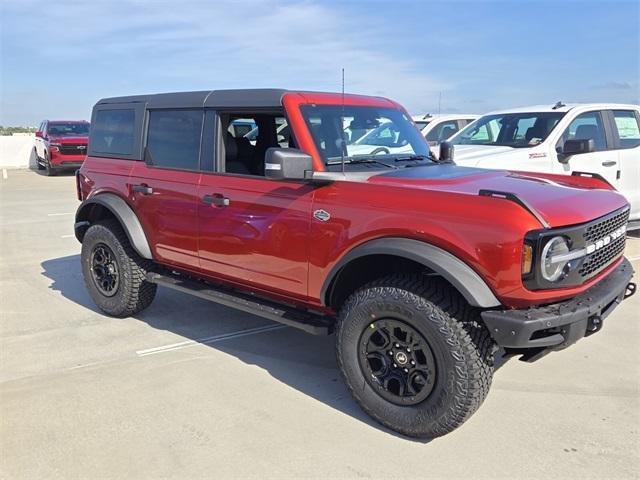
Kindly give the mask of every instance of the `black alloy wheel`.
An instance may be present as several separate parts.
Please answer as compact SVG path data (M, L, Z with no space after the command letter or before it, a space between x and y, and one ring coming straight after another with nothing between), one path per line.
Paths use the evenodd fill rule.
M99 292L108 297L113 296L118 291L119 283L119 269L113 252L106 244L100 243L94 247L91 256L91 270L94 283Z
M436 364L433 353L425 337L415 329L406 323L392 318L384 318L373 322L366 327L362 333L359 344L359 361L364 377L377 394L394 404L404 406L418 404L428 397L435 385L437 373Z

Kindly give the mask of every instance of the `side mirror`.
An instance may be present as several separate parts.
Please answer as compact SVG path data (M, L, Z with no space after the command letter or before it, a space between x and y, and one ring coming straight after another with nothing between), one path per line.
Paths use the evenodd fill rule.
M274 180L304 180L310 177L307 172L313 172L313 160L310 154L305 153L298 149L290 148L272 148L267 149L265 156L265 177Z
M588 153L594 151L595 146L593 139L574 139L570 140L566 140L562 148L561 155L559 155L558 160L562 163L567 163L570 156L578 154Z
M43 133L42 131L38 131L35 133L36 137L43 138Z
M448 161L453 163L454 157L454 145L447 141L442 141L439 146L439 161L444 162Z

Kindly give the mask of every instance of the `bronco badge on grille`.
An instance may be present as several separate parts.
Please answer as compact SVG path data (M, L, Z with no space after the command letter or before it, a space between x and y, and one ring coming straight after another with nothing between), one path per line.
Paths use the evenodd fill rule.
M626 231L626 225L623 225L607 235L603 237L595 242L588 244L585 249L585 254L588 255L610 244L614 240L620 237L625 235Z

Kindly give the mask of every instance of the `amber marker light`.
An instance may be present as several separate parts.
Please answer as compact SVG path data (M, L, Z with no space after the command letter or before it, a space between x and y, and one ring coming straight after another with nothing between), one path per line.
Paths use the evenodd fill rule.
M533 251L532 246L524 243L522 254L522 275L525 275L531 273L532 269Z

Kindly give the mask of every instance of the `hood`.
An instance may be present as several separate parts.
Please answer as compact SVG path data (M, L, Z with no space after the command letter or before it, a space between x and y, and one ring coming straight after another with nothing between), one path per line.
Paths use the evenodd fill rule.
M50 135L47 139L51 142L54 142L66 144L87 144L88 140L88 136L79 136L81 135L68 136L62 135L58 136L54 135Z
M456 163L466 166L476 166L480 160L489 157L494 157L497 155L509 154L522 149L517 149L512 147L504 146L478 145L454 145L454 159Z
M489 190L514 194L536 210L551 227L559 227L583 223L607 214L626 205L626 200L619 194L609 189L577 187L579 180L568 175L561 180L551 180L526 173L465 167L453 164L435 164L426 166L401 169L371 177L368 181L372 183L477 196L480 190ZM495 202L507 201L496 197Z

